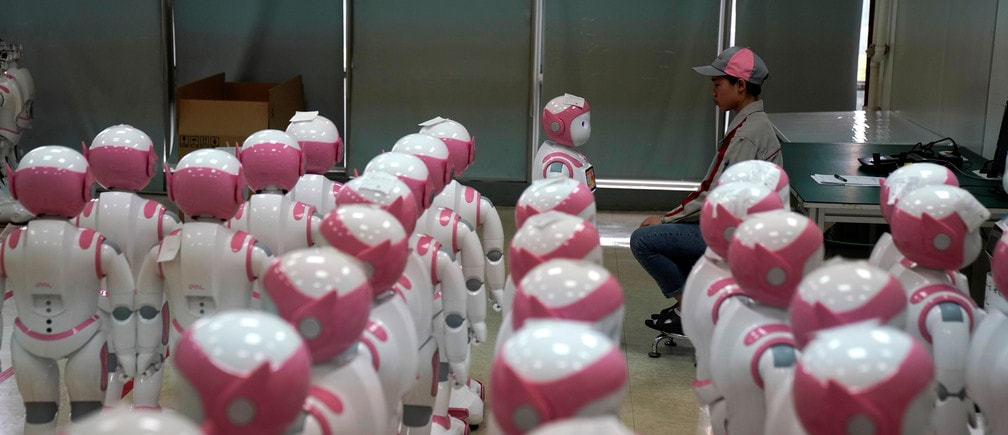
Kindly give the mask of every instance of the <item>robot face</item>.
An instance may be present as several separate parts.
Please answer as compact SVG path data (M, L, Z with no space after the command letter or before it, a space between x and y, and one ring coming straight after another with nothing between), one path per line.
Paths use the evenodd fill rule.
M60 216L70 218L79 214L90 199L92 182L87 161L83 155L72 149L61 146L43 146L28 152L21 160L16 171L7 171L11 174L10 187L12 195L29 211L37 216L46 215Z
M581 182L572 178L560 177L552 177L533 181L523 192L517 202L515 213L516 225L520 228L529 217L548 211L557 211L580 217L594 224L596 215L596 207L594 197L588 186Z
M236 154L243 167L250 186L255 191L259 191L267 187L272 186L287 191L291 190L305 172L304 161L304 156L297 141L282 131L273 129L266 129L254 133L247 138Z
M180 376L190 388L179 388L179 403L191 401L202 404L201 415L189 416L220 433L281 433L297 416L308 393L311 367L309 352L298 333L282 319L268 313L245 310L233 310L219 313L199 320L186 330L176 347L173 360ZM185 393L195 393L197 397L186 397Z
M343 144L338 130L335 124L326 117L316 114L312 119L292 121L286 129L286 133L299 143L305 158L305 172L312 174L324 174L343 158Z
M575 119L591 110L586 99L568 94L564 95L554 98L547 103L543 109L541 122L548 138L552 141L562 145L571 146L577 146L586 142L590 133L590 117L584 119L584 125L580 125L580 119L576 126ZM576 142L571 135L575 127L585 130L578 133L581 143Z
M790 195L789 178L781 167L773 163L762 160L749 160L733 164L724 170L716 183L721 185L739 181L746 181L761 184L778 193L782 201L783 208L790 208Z
M512 239L508 253L508 262L514 282L520 282L529 270L550 259L563 258L592 261L601 264L601 250L598 231L589 221L564 213L551 211L530 217L516 232Z
M409 235L395 217L374 205L354 204L343 204L323 218L320 229L325 241L335 248L352 256L366 265L370 272L370 279L375 297L390 289L402 276L409 255L408 240Z
M420 212L417 206L417 202L408 186L395 176L384 172L369 172L350 180L340 188L335 202L340 205L359 204L373 204L395 217L399 222L407 234L411 234L415 228Z
M920 187L930 185L938 185L959 186L956 176L950 169L938 164L924 162L903 166L892 173L882 181L880 193L880 206L883 217L888 221L896 204L901 197Z
M746 217L752 214L765 211L778 210L783 208L779 196L768 188L762 185L746 181L739 181L718 186L709 193L701 210L701 234L710 249L723 258L727 258L729 245L736 229Z
M97 181L107 189L124 189L132 191L137 191L145 187L152 177L154 172L154 167L157 155L150 137L144 132L129 125L122 124L109 127L100 132L93 140L89 149L85 149L85 155L90 165L91 171Z
M890 230L895 245L905 257L927 268L945 270L960 269L973 262L983 247L979 232L980 227L990 216L990 212L968 192L955 186L939 185L926 185L913 190L901 198L892 212Z
M180 160L175 170L167 173L169 196L184 214L192 217L207 216L222 220L227 220L234 216L243 200L243 190L247 185L241 165L237 158L229 153L218 149L201 149L185 155Z
M408 186L417 202L417 208L422 211L429 206L433 197L432 192L434 185L426 165L421 159L413 155L397 152L388 152L380 154L374 158L366 165L364 173L373 172L384 172L395 176Z
M460 176L474 161L475 139L462 124L450 119L437 117L420 124L421 128L420 133L430 135L440 139L448 148L454 168L453 178Z
M427 168L432 184L432 196L436 196L449 183L454 172L453 164L448 148L441 140L429 135L414 132L400 139L392 146L392 151L413 155L421 159Z
M529 321L535 319L564 319L584 322L606 328L598 330L617 343L622 330L622 317L613 314L622 313L624 308L624 297L622 288L616 279L603 267L589 262L566 259L553 259L536 266L523 277L517 287L512 310L514 329L520 329ZM619 324L614 327L606 321L613 317L619 317Z
M363 269L354 258L331 247L318 247L293 251L276 258L268 268L263 278L263 285L280 316L297 329L311 352L314 363L326 362L345 352L356 344L366 324L372 298L371 287Z
M571 121L570 130L571 139L573 146L577 147L582 145L587 142L590 137L591 131L590 116L590 112L586 112L577 116Z

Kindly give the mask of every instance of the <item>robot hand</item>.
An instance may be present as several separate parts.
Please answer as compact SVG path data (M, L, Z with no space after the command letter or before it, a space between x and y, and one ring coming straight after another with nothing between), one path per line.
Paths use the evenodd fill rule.
M137 373L137 355L132 353L117 353L118 364L126 378L134 378Z
M469 361L462 361L458 362L450 362L449 365L452 375L453 388L458 388L464 386L469 378Z
M477 345L481 344L486 341L488 332L486 322L478 322L470 325L470 328L472 333L473 343Z
M490 289L490 298L491 306L494 311L501 312L502 310L502 306L500 301L502 301L504 297L504 288L498 289Z

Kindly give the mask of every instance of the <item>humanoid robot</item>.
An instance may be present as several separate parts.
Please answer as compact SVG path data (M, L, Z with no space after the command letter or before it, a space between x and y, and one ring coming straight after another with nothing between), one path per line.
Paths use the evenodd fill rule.
M125 406L117 406L89 416L78 423L74 423L58 431L57 435L120 435L127 433L138 435L205 435L198 425L182 415L170 410L131 409Z
M414 155L420 159L428 169L428 173L431 184L431 199L442 191L447 184L452 180L452 175L455 171L454 166L454 161L451 157L448 147L440 140L430 135L418 133L413 133L405 136L396 141L391 150L395 152Z
M741 181L751 182L765 186L778 194L785 209L790 209L790 192L789 177L781 167L771 162L763 160L748 160L735 163L724 169L717 182L720 185Z
M594 192L596 185L594 171L586 156L576 149L589 139L591 132L589 103L584 98L568 94L554 98L547 103L542 112L541 123L548 139L541 144L533 160L532 173L532 181L555 176L573 178L585 184Z
M316 112L297 112L286 129L286 133L299 143L305 159L305 174L300 177L297 183L287 194L291 199L309 204L323 215L336 208L336 196L342 184L324 177L331 168L343 159L343 144L338 129L332 121Z
M429 207L434 194L432 177L425 163L415 155L397 152L384 152L371 159L365 167L363 173L376 172L384 172L395 176L408 186L414 197L418 211L422 212Z
M199 424L206 434L257 434L268 435L284 433L300 414L311 387L311 355L297 330L276 315L254 310L235 309L219 312L199 319L188 328L176 345L172 357L178 375L176 391L177 411Z
M586 323L567 320L550 319L530 322L510 337L495 357L491 371L490 400L493 416L489 430L491 434L516 434L528 432L549 422L575 417L592 417L618 414L625 398L628 378L625 358L616 343Z
M746 181L738 181L718 186L710 191L701 210L701 234L708 247L692 269L684 284L682 304L682 328L695 350L696 373L694 390L702 406L709 406L723 397L711 381L710 367L711 341L715 326L728 306L739 301L744 294L732 278L727 259L729 245L736 229L749 215L759 212L782 209L781 201L774 192L762 185Z
M171 233L147 253L141 268L137 288L138 301L158 301L167 298L170 317L163 327L169 329L170 346L177 342L183 331L200 318L225 310L250 308L259 304L253 302L253 289L258 286L258 280L273 257L268 248L246 233L227 228L224 224L238 209L243 199L243 192L247 184L240 162L230 153L215 149L202 149L185 155L178 163L174 171L166 170L168 196L190 220ZM144 306L148 311L156 309L151 306Z
M607 415L590 417L575 417L559 420L542 425L527 433L530 435L634 435L636 433L621 422L617 416Z
M16 172L8 168L13 196L38 217L7 235L0 246L0 293L12 292L17 313L12 334L11 352L14 375L25 406L25 434L49 433L56 427L61 387L59 360L66 360L62 379L68 393L71 421L102 409L106 335L110 336L119 355L119 363L128 377L137 374L137 317L134 313L134 282L128 261L119 248L95 230L75 227L70 220L81 212L90 197L92 181L85 156L69 148L60 146L42 146L25 155ZM101 329L98 313L98 291L104 279L113 314L109 332Z
M373 294L362 264L352 257L331 247L316 247L296 250L280 256L273 261L263 277L265 308L274 307L279 315L298 331L311 353L312 361L311 388L303 410L304 417L296 433L323 434L395 433L397 428L380 425L392 421L378 375L368 358L358 352L358 343L367 323Z
M236 214L227 222L227 226L235 230L246 232L269 248L274 255L281 255L292 250L314 246L322 216L313 207L305 203L291 199L286 193L295 186L304 172L304 156L297 141L280 130L267 129L255 132L246 139L236 154L253 193L239 208Z
M736 434L761 433L765 425L766 405L790 376L799 353L787 322L787 307L803 276L820 265L823 260L823 236L816 224L802 215L782 209L750 215L736 230L728 251L728 263L733 276L747 299L737 299L721 313L711 339L711 378L714 386L725 398L710 405L712 427L715 432Z
M844 435L854 433L897 434L917 434L928 433L928 419L934 399L934 392L931 381L935 371L934 363L922 345L899 329L877 325L869 321L824 330L805 347L795 369L789 395L793 395L798 424L794 421L769 420L766 433Z
M968 192L958 187L943 185L926 185L901 196L890 216L890 229L895 246L905 258L893 267L892 273L903 285L909 302L905 331L923 344L935 360L938 399L933 413L933 430L939 434L966 434L974 423L973 405L965 390L968 347L975 326L980 323L984 313L976 305L970 296L959 287L954 273L972 263L982 250L980 228L991 213Z
M893 210L901 197L918 188L927 185L940 185L959 186L958 181L954 173L944 166L933 163L924 162L903 166L894 171L881 182L879 206L882 216L889 222ZM903 257L894 244L890 233L883 233L875 244L869 257L869 262L885 270L889 270L900 261ZM967 287L962 290L968 291Z
M543 262L529 271L518 284L511 312L510 329L500 329L497 337L498 343L503 343L517 330L530 322L543 319L562 319L588 323L615 343L621 340L624 309L624 296L622 288L616 279L604 267L588 261L559 258Z
M1008 303L1002 298L996 298L991 301L986 315L973 334L967 358L966 379L967 393L979 406L989 432L995 434L1008 434L1008 415L1000 412L1008 394L1008 377L1004 376L1008 337ZM1003 294L1008 291L1008 233L1004 233L995 246L991 261L991 272L994 283Z
M75 220L77 226L96 230L118 246L129 261L134 281L138 281L141 265L149 250L180 225L178 216L159 202L141 197L136 193L146 186L154 174L157 154L149 135L129 125L121 124L108 127L97 134L90 145L83 150L96 181L107 190L89 202ZM148 306L157 310L140 309L137 334L138 353L154 355L154 363L147 372L140 373L133 386L133 403L135 407L158 408L163 374L161 363L165 356L166 343L157 331L147 331L160 323L165 301L151 300L139 301L141 307ZM115 349L113 345L109 350L108 383L104 404L107 408L115 405L122 397L124 383L128 380L123 370L116 364ZM106 294L100 294L99 305L102 325L107 331L110 326L112 307ZM152 318L145 316L157 312Z
M588 187L582 182L568 178L553 177L534 181L523 191L517 201L515 209L515 225L520 228L528 217L551 210L562 212L583 218L595 225L597 212L594 196Z
M21 45L0 40L0 92L0 223L24 223L32 217L29 211L12 198L7 178L6 165L16 169L19 159L18 143L23 132L30 127L33 119L33 102L35 94L34 80L28 70L18 65L22 52Z
M407 234L413 234L420 212L416 206L416 201L411 191L407 185L394 175L383 172L371 172L362 174L350 180L342 186L337 194L337 201L338 205L361 204L370 204L375 205L389 213L397 219Z

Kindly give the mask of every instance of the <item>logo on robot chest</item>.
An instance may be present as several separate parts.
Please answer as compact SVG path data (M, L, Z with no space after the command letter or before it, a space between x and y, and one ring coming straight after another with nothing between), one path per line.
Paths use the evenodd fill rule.
M35 283L35 288L45 288L49 289L53 288L52 284L48 282L42 281Z
M201 284L195 283L190 283L188 286L188 290L203 291L205 291L205 289Z

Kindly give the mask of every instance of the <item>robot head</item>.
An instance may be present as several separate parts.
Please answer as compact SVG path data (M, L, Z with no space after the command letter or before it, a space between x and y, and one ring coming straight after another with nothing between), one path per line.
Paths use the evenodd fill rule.
M939 185L960 186L954 172L944 166L925 162L902 166L893 172L881 182L879 203L883 218L889 221L894 207L901 197L918 188L927 185Z
M394 216L374 205L356 204L343 204L324 216L319 230L328 244L362 262L369 275L375 298L388 290L402 277L409 254L408 240L410 235Z
M259 130L248 137L237 151L237 156L243 167L250 187L257 192L271 186L286 191L290 191L305 172L305 160L299 144L296 140L283 131L272 129Z
M783 208L780 198L776 193L763 185L745 181L739 181L718 186L711 191L706 198L701 210L700 221L701 234L708 247L721 258L727 258L729 245L736 230L746 217L752 214L765 211L778 210Z
M68 147L52 145L33 149L22 157L15 172L7 167L7 172L10 176L9 184L12 197L19 201L28 211L37 216L48 215L70 218L79 214L90 199L93 180L90 174L88 162L82 154Z
M552 210L562 212L583 218L594 224L596 219L596 207L594 195L586 184L574 179L563 177L552 177L533 181L523 192L517 202L515 210L515 221L517 227L521 227L530 216Z
M343 144L337 127L331 120L314 112L298 112L287 127L285 132L297 141L304 155L305 163L305 172L312 174L324 174L336 164L342 160L343 154ZM315 116L307 116L303 118L298 115L311 115Z
M417 202L408 186L395 176L384 172L369 172L350 180L340 188L336 200L337 205L362 204L373 204L395 217L403 227L407 234L411 234L414 230L421 211L417 207Z
M838 259L827 263L807 275L801 282L789 305L790 325L800 349L806 346L819 331L848 324L869 320L899 328L903 328L907 299L901 283L887 272L863 260L855 261Z
M417 202L418 210L424 210L430 205L433 198L433 183L426 165L420 158L414 155L397 152L386 152L375 157L366 165L364 173L373 172L384 172L395 176L405 183L409 188Z
M602 255L598 230L587 220L561 212L549 211L529 218L515 233L511 241L508 253L508 263L513 283L519 283L532 268L551 259L563 258L587 261L602 265Z
M137 191L145 187L153 176L157 154L150 137L142 131L126 124L121 124L106 128L96 135L89 148L82 149L87 159L94 177L101 185L108 189L125 189L131 191Z
M615 342L620 342L624 309L624 296L622 288L616 279L602 266L582 260L560 259L553 259L536 266L526 274L517 285L511 312L514 330L522 328L527 322L538 319L562 319L586 322Z
M736 163L724 169L717 182L720 185L738 181L748 181L763 185L776 192L780 197L784 208L790 208L790 193L789 178L783 168L771 162L760 160L749 160Z
M315 247L292 251L274 259L262 279L262 284L278 314L298 331L310 351L314 363L328 362L354 348L367 322L372 299L371 286L363 269L356 259L331 247Z
M734 278L745 294L761 304L782 308L786 308L804 275L822 264L824 252L823 236L816 224L801 214L783 210L777 210L752 215L736 229L734 238L729 246L728 261Z
M792 388L796 414L807 433L834 435L844 435L850 433L908 434L927 433L935 398L933 383L935 368L929 352L915 339L895 328L875 325L870 321L826 330L804 348L795 370Z
M890 231L895 245L906 258L926 268L946 270L958 270L972 263L982 250L980 227L990 216L990 212L967 191L958 187L943 185L926 185L918 188L900 197L890 217Z
M184 416L168 409L153 410L140 408L131 409L127 406L118 406L89 415L78 422L73 423L56 433L60 435L120 435L126 433L141 435L205 435L198 425Z
M437 117L420 124L421 128L419 132L425 134L433 136L441 140L448 148L454 169L453 178L460 176L474 161L475 139L462 124L450 119Z
M490 402L494 418L505 434L525 433L542 424L575 416L584 417L603 415L617 415L625 398L628 379L626 361L617 344L585 323L566 320L542 320L528 323L503 344L493 362L489 390L493 396Z
M191 217L213 217L220 220L227 220L234 216L244 199L243 194L247 183L241 164L233 154L217 149L201 149L182 156L174 171L165 168L169 198L177 205L182 212Z
M576 147L584 144L590 136L591 131L590 120L590 108L586 99L569 94L553 98L545 106L542 113L541 124L548 138L552 141L562 145Z
M414 155L423 161L428 170L432 186L431 196L435 196L442 191L447 184L451 181L454 170L453 163L449 150L445 144L439 139L429 135L418 133L412 133L401 138L392 146L392 151L402 153Z
M173 362L179 376L177 384L177 410L193 420L202 423L209 433L280 434L299 414L310 387L311 364L309 351L297 331L281 318L265 312L246 310L228 310L200 319L186 330L174 349Z

